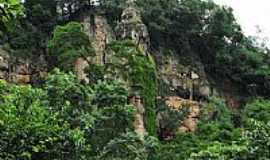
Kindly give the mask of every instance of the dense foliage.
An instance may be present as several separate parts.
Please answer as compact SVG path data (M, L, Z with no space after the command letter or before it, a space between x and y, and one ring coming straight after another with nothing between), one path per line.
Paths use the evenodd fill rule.
M1 4L0 7L0 32L2 31L6 31L11 27L14 25L14 21L19 17L23 15L23 7L21 3L19 1L15 0L1 0L0 3ZM2 34L1 32L0 36L1 38L1 34Z
M55 69L48 77L45 85L41 88L35 88L28 86L21 86L11 85L1 80L0 89L0 113L1 117L0 122L1 133L0 144L0 157L4 159L83 159L90 156L98 156L106 145L118 135L125 134L129 129L131 132L133 119L134 110L133 106L127 105L127 90L121 86L119 82L101 82L95 86L91 87L81 85L73 74L66 74Z
M238 160L264 160L270 158L270 58L269 49L258 46L255 40L245 36L242 31L240 26L236 21L231 8L217 5L213 1L199 0L137 0L133 2L125 0L99 0L95 1L87 0L16 0L0 0L0 47L8 51L13 57L23 57L28 59L44 57L48 64L49 75L37 86L12 84L0 79L0 159L9 160L85 160L89 159L104 160L206 160L225 160L229 159ZM214 94L223 96L222 92L226 89L234 92L230 94L242 96L245 100L241 107L231 109L222 98L212 97L202 102L196 130L191 133L181 133L177 132L179 125L188 114L187 110L176 110L168 108L164 103L157 103L158 95L171 96L166 93L158 94L162 87L168 87L161 83L159 89L158 82L157 65L160 60L158 55L164 55L168 52L179 59L179 63L195 68L204 67L207 76L221 94ZM141 12L143 20L149 30L151 42L149 52L144 51L140 46L130 40L116 40L106 45L103 57L104 64L93 64L91 57L95 56L93 41L101 37L89 37L79 22L83 16L87 15L91 16L90 27L95 23L95 16L105 16L113 31L120 20L123 9L129 6L137 7ZM132 96L139 96L145 109L143 118L147 134L143 137L134 132L134 120L137 113L136 107L128 103ZM85 71L90 83L86 84L76 78L73 72L75 63L78 58L83 58L89 65ZM157 119L159 115L163 126L157 126ZM167 133L171 134L170 138L166 139Z
M255 120L260 121L267 123L270 121L270 101L268 100L261 99L257 99L247 104L244 111L244 117L251 118Z
M81 57L87 60L89 56L94 54L94 53L91 42L90 42L89 38L83 30L81 24L75 22L71 22L64 26L57 26L53 33L53 38L50 40L48 45L49 51L52 55L52 58L55 59L57 66L62 68L63 69L68 70L72 69L71 66L74 66L76 59Z

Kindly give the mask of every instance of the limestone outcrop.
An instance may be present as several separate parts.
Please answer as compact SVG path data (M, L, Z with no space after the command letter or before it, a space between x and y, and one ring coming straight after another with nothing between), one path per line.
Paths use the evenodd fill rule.
M7 79L9 70L9 64L8 59L9 61L9 56L7 52L5 51L0 47L0 79Z
M128 5L129 6L125 9L124 10L121 16L121 20L116 29L117 37L117 38L121 40L125 39L129 39L134 41L135 43L143 49L146 54L149 48L150 42L149 34L146 26L142 21L141 15L139 10L137 10L133 2L129 2Z
M187 107L188 111L188 113L186 117L179 125L178 132L191 132L195 131L200 113L200 105L198 102L181 98L179 97L173 96L171 97L166 97L166 101L165 102L168 107L172 109L179 110L179 111L185 109L184 107Z
M38 83L41 79L46 77L47 73L47 69L48 67L46 61L43 56L39 56L31 59L23 58L12 56L6 51L2 48L0 46L0 78L13 83L21 84Z
M134 105L135 108L136 106L136 111L134 123L133 124L135 132L142 138L146 135L146 131L144 123L144 117L145 109L142 103L140 96L136 95L138 96L132 96L129 101L130 104Z
M179 58L175 58L176 55L166 55L168 56L164 56L156 58L158 62L158 73L161 80L167 87L167 92L173 93L173 94L181 97L187 99L201 101L199 100L204 100L210 97L213 93L208 80L206 74L202 65L200 65L200 67L193 68L195 67L186 66L180 63L178 59Z
M77 59L75 63L75 71L79 79L84 81L89 84L89 80L86 75L85 70L89 65L88 62L90 62L99 65L104 65L104 63L106 63L107 58L105 52L106 46L113 38L112 32L110 26L109 26L105 17L98 15L84 14L86 15L82 15L82 16L81 20L80 20L86 34L89 36L90 41L90 43L91 41L95 51L95 56L93 57L88 57L88 61L81 57Z
M112 30L107 22L106 18L100 15L95 15L91 16L90 14L87 14L82 16L83 17L81 21L81 23L83 27L85 32L89 37L90 40L93 44L93 46L95 50L96 55L95 56L92 60L95 64L102 65L104 64L106 60L106 56L104 53L107 44L114 39L114 34L113 36Z
M180 110L184 107L188 107L188 114L177 128L178 132L191 132L195 130L200 112L200 101L208 99L212 95L214 94L209 82L208 78L204 70L203 64L199 62L191 67L191 65L187 66L186 63L180 62L175 52L170 55L162 54L158 57L159 55L155 53L155 58L157 65L158 76L163 83L162 85L168 87L166 92L160 89L165 96L165 102L168 107L175 110ZM143 22L140 11L136 7L133 1L129 1L121 16L121 19L115 29L115 36L113 33L104 16L91 13L83 13L79 18L85 32L88 36L94 47L96 55L88 58L87 61L83 56L77 59L74 64L74 69L79 80L89 83L89 80L84 70L89 66L89 62L99 65L103 65L107 63L114 63L114 61L120 61L119 63L124 65L127 60L125 59L117 59L113 61L112 56L105 52L107 44L114 39L124 40L131 39L138 47L144 51L143 53L149 53L150 43L150 39L147 27ZM10 58L8 53L0 48L0 79L5 79L14 83L21 83L26 84L38 81L42 77L46 77L48 66L43 56L39 57L34 61L31 59ZM147 133L145 127L145 108L139 94L130 98L130 104L133 104L136 109L135 119L134 124L135 132L143 138ZM118 79L121 79L120 73L116 69L113 76ZM126 85L130 85L127 81Z

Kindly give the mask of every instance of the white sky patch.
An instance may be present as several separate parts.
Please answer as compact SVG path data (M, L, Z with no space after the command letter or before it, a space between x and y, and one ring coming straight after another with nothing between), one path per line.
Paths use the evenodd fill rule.
M257 36L261 38L262 39L267 38L265 39L270 39L270 0L214 0L217 4L226 5L232 7L234 10L234 14L239 24L241 25L244 32L247 36ZM258 33L258 27L260 28L261 32L262 33ZM270 42L268 42L268 46L270 46Z

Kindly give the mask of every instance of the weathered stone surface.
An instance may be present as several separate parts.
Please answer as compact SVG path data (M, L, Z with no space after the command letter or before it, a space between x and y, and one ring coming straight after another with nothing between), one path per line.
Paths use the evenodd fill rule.
M3 58L5 57L0 56L0 70L8 70L8 61Z
M30 60L28 59L24 59L15 57L11 57L9 65L8 81L13 83L26 84L30 83L31 82L31 78L32 70L30 66Z
M106 46L109 40L109 33L110 31L108 23L107 25L107 21L104 17L100 16L96 16L95 19L95 37L94 44L96 53L95 62L102 65L105 63L105 57L106 59L104 52L106 48Z
M30 66L29 62L21 62L21 64L15 67L15 72L18 74L25 75L29 75L30 73Z
M178 131L181 132L191 132L195 131L198 120L198 118L200 114L200 106L198 102L185 99L178 97L174 96L172 97L167 97L165 102L167 106L173 109L180 110L185 108L183 107L188 107L188 114L187 116L179 126Z
M78 79L87 83L89 83L89 77L88 79L86 72L85 74L85 70L89 65L86 60L82 59L84 58L79 58L75 61L75 65L74 70Z
M7 52L0 46L0 79L4 79L7 80L9 67L9 61L8 63L9 57L9 56Z
M192 118L188 118L184 120L182 124L182 127L187 129L185 130L189 132L194 132L196 128L198 119Z
M129 101L130 101L130 104L133 104L136 109L135 120L133 124L134 126L135 132L142 138L146 135L146 131L144 123L144 117L145 109L141 101L141 98L138 96L135 96L131 97Z
M29 84L31 81L31 75L26 75L14 74L10 74L9 77L10 82L14 83L23 84Z
M6 79L7 75L7 72L1 71L0 72L0 79Z
M8 70L8 68L9 62L8 64L9 54L3 49L2 48L0 45L0 71L3 70Z
M211 94L211 89L209 85L203 85L199 86L199 93L202 97L209 98Z
M95 56L90 57L89 56L87 62L86 60L82 58L78 58L75 63L75 71L79 79L87 83L89 83L89 79L87 77L87 73L86 75L85 70L89 65L88 61L89 62L99 65L103 65L108 61L108 57L105 53L106 46L112 38L113 37L111 29L109 26L105 17L98 15L90 16L90 14L87 14L82 16L81 23L83 27L85 32L88 36L90 40L91 41L95 51Z
M121 16L121 21L118 25L116 29L117 33L117 35L116 35L118 39L128 39L132 40L137 44L146 52L147 52L150 44L150 40L148 31L146 26L142 21L141 15L139 11L139 9L138 11L133 3L134 2L130 2L128 7L125 9L124 10Z
M92 61L96 64L103 65L106 60L106 56L104 53L105 48L106 50L106 45L113 39L114 35L113 37L112 31L110 27L107 22L106 18L102 16L98 15L91 16L87 14L87 15L82 16L81 25L82 23L85 32L89 37L90 41L93 42L93 46L95 50L96 53L95 58L92 59Z
M206 74L203 68L204 67L197 68L193 68L189 66L185 66L180 63L176 55L166 55L168 56L161 55L160 57L156 57L156 59L159 59L158 66L158 72L159 76L163 82L167 85L171 92L172 92L176 95L186 99L195 100L199 101L200 100L205 100L209 98L212 93L211 92L211 88L208 81Z
M26 84L40 82L39 80L42 78L45 78L47 74L47 70L48 66L44 56L39 56L26 58L21 58L13 56L10 56L8 52L2 49L1 45L0 47L0 79L4 79L9 82L13 83Z

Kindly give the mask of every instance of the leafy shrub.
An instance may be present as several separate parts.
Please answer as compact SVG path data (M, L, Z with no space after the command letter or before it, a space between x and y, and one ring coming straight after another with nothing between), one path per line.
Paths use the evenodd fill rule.
M73 73L66 73L62 72L58 69L55 69L48 75L44 88L47 92L48 96L49 104L50 105L52 110L57 110L59 111L64 109L62 107L66 104L76 108L73 109L83 110L81 109L90 110L91 108L91 102L90 102L92 98L92 90L89 86L85 86L80 83L80 82Z
M57 23L57 8L56 10L57 1L55 0L25 0L23 4L25 8L26 18L29 22L27 23L30 23L36 27L40 32L45 34L46 36L50 35L47 33L51 33L51 32Z
M22 3L16 0L1 0L0 3L1 3L0 10L1 17L0 18L0 31L5 31L9 29L13 26L14 26L16 18L23 16L24 12L23 14L24 9Z
M224 99L223 99L216 97L211 97L206 105L203 106L202 111L200 118L202 122L206 122L208 121L224 123L231 123L232 117L232 113L229 108L225 103Z
M210 143L201 148L201 150L197 153L192 153L188 159L189 160L202 160L207 159L216 160L235 159L237 159L247 152L247 142L244 140L243 142L240 140L236 142L232 142L232 144L223 144L225 143L216 142Z
M100 154L100 153L106 145L108 143L113 139L125 133L129 130L133 130L133 124L135 111L135 107L127 104L127 97L128 93L126 88L120 82L100 82L94 87L95 93L93 99L93 104L97 107L101 114L101 116L97 118L97 122L95 124L95 129L92 134L91 143L93 146L93 152L96 155Z
M261 121L266 123L270 122L270 101L268 100L261 99L257 99L249 103L245 106L244 113L244 117L246 120L249 119L253 119L257 121Z
M128 99L127 100L128 93L127 89L123 86L125 85L118 82L113 82L109 83L105 82L100 82L96 85L95 86L95 95L94 100L95 104L99 107L111 107L115 105L124 105L127 103Z
M256 159L260 160L269 159L270 155L269 149L270 147L270 122L269 122L266 124L262 122L252 119L251 118L248 122L247 126L247 130L245 131L246 137L249 141L248 151L244 158L242 159Z
M254 100L246 105L244 111L245 129L246 127L245 133L246 137L249 141L248 151L245 157L243 158L248 159L260 159L258 160L268 159L270 156L269 148L270 146L270 131L270 118L269 120L270 112L270 105L269 100L259 99Z
M12 85L0 80L0 135L0 158L7 159L66 159L70 160L85 159L99 155L103 148L113 139L133 129L133 124L135 108L127 103L127 91L123 85L117 82L101 82L91 88L80 83L72 73L64 73L57 69L49 74L43 88L33 88L29 86L20 86Z
M185 118L186 118L189 113L189 106L183 106L180 110L174 109L173 109L165 104L165 101L161 101L156 105L158 105L157 112L157 118L159 123L158 126L159 127L158 130L159 138L161 139L168 138L168 136L174 136L177 131L179 127L179 123L180 125Z
M46 47L46 44L44 44L45 39L46 35L35 28L35 27L28 23L19 23L14 27L7 33L8 37L8 45L7 50L15 56L19 57L28 58L34 55L39 55L44 54L42 48Z
M52 39L48 42L48 47L50 54L51 52L52 58L56 58L56 60L55 64L65 70L71 69L74 64L76 59L80 57L85 59L87 61L89 56L94 54L94 51L88 36L86 34L83 30L81 24L80 24L76 22L71 22L63 26L57 26L54 31Z
M98 65L94 64L91 64L86 70L87 76L89 79L90 83L97 83L99 81L103 81L104 79L105 71L105 67L103 66Z
M7 85L6 88L7 92L0 95L1 99L0 106L0 117L1 115L0 123L1 133L0 144L0 157L4 159L37 159L42 156L49 155L52 157L57 157L55 156L64 151L59 148L59 145L62 141L61 132L65 132L65 125L61 127L58 123L44 106L44 97L46 97L46 93L42 90L33 88L29 86L19 86Z
M135 133L131 132L127 132L126 134L123 134L109 142L104 149L101 155L101 159L105 159L112 160L110 159L118 160L116 159L122 160L120 159L135 160L133 159L140 160L144 160L148 159L151 155L152 154L154 154L159 144L157 139L153 137L146 137L143 139L140 137Z

